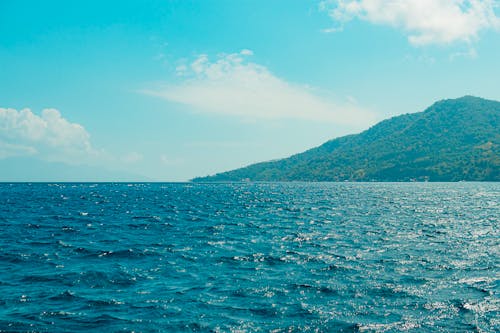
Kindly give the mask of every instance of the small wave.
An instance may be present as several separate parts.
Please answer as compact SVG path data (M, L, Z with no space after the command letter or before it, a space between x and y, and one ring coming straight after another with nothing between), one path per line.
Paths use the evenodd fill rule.
M61 282L61 278L59 276L55 275L29 275L22 277L21 282L26 283L37 283L56 282Z
M465 302L462 304L462 308L466 310L471 311L475 313L482 314L490 312L499 312L500 310L500 299L487 298L482 301L478 302L468 301L470 302Z
M139 216L133 216L132 219L135 220L141 220L155 222L161 221L161 217L160 216L152 215L147 215L143 216L137 215Z
M128 287L134 285L137 281L136 277L127 273L120 271L103 272L101 271L84 271L86 272L74 273L67 273L62 275L62 279L66 285L73 286L87 286L91 288L100 288L117 287L115 286L124 287Z
M420 327L420 324L407 321L409 322L382 323L357 324L356 323L355 331L362 332L378 332L399 331L407 331L417 329Z
M91 307L103 307L110 306L121 305L126 304L122 301L119 301L115 299L95 299L90 300L87 300L86 303L88 305Z
M81 254L84 258L91 259L106 259L104 258L113 259L133 259L142 258L146 256L153 256L158 254L154 251L151 251L146 249L140 250L131 249L113 250L95 250L82 247L78 247L73 250L77 253Z
M307 290L320 294L339 295L339 290L329 286L320 285L300 284L293 284L291 285L293 289L303 290Z
M76 296L75 293L69 290L67 290L57 295L50 297L49 299L53 301L61 301L65 302L69 301L82 299L82 297Z
M62 226L61 229L62 231L67 232L77 232L79 231L75 228L71 226Z
M120 323L129 323L132 321L107 314L103 314L98 316L88 316L76 318L75 320L82 325L87 328L91 328L95 329L105 327L108 325L112 325L116 326Z
M495 280L495 279L488 277L474 277L472 278L464 278L459 280L458 282L460 283L472 285L479 283L489 283Z
M28 259L29 255L25 254L7 253L0 253L0 262L5 261L3 262L8 262L14 264L22 263L28 261Z
M69 319L66 317L72 317L78 315L82 315L82 313L71 312L67 311L51 311L49 312L45 311L40 314L40 317L51 317L58 318Z

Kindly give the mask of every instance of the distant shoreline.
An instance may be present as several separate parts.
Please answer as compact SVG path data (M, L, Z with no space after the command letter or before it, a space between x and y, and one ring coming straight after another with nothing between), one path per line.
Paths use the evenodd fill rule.
M146 182L124 181L48 181L0 181L0 185L17 184L192 184L268 184L280 184L293 183L297 184L301 183L306 184L319 184L323 183L340 184L344 184L348 183L353 184L413 184L432 183L432 184L445 183L500 183L500 181L492 180L494 181L484 181L478 180L480 181L199 181L150 181Z

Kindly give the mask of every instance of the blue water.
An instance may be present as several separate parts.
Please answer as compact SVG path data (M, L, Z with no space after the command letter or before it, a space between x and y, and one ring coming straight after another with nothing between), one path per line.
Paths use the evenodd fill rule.
M111 332L211 331L216 332L413 332L500 331L500 183L463 183L447 184L425 183L392 184L318 183L246 183L242 184L0 184L0 332L76 332L80 331Z

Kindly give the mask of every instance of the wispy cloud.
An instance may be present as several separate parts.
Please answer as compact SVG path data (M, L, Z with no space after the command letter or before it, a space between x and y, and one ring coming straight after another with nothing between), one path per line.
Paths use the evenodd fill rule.
M317 89L289 82L275 75L266 67L247 60L254 53L250 50L245 49L238 53L222 55L212 61L208 55L200 55L189 64L184 64L177 67L177 74L181 81L142 91L145 93L190 106L194 111L235 116L249 120L256 119L274 119L293 118L326 121L341 124L363 126L373 122L374 118L372 113L348 101L341 103L319 95Z
M60 161L70 163L74 163L90 157L97 157L100 153L91 146L89 134L82 125L76 123L72 123L63 117L59 111L55 109L44 109L40 115L36 115L29 109L18 110L9 108L0 108L0 158L4 158L12 156L35 155L47 160Z
M37 153L37 150L33 147L20 144L10 143L0 140L0 159L1 159L18 156L24 156L33 155Z
M450 61L453 61L459 58L464 58L473 59L477 57L477 53L475 49L474 48L470 48L466 51L460 52L456 52L450 55L449 57Z
M470 43L478 38L479 32L491 29L500 31L500 18L495 14L500 6L499 0L329 0L321 2L320 8L328 12L332 19L339 24L337 30L342 28L343 24L353 19L358 19L370 22L374 24L386 25L402 29L408 34L408 39L411 44L418 46L433 44L447 44L459 41Z

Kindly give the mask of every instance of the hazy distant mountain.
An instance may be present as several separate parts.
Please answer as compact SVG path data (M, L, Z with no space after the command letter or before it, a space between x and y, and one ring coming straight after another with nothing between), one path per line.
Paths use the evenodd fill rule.
M285 159L255 164L243 168L206 177L196 178L192 181L346 181L409 181L413 180L446 181L500 181L500 102L469 96L457 99L445 100L436 103L423 112L398 116L381 122L360 134L346 136L329 141L318 147Z
M149 181L145 177L119 171L106 170L99 167L70 165L59 162L50 162L28 157L19 157L17 158L11 158L0 160L0 182L104 182L127 181Z

